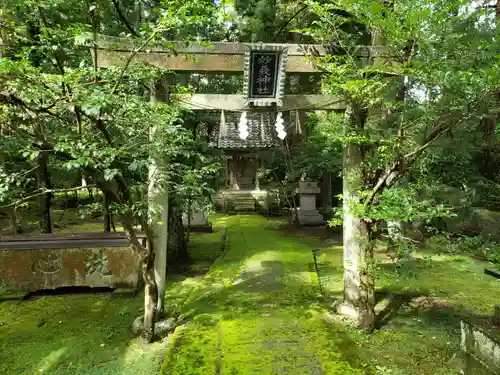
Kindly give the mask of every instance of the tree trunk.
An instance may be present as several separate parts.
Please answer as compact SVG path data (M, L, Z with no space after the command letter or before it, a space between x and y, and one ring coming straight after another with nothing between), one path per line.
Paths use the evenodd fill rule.
M174 207L172 203L169 207L169 220L168 233L169 231L168 240L168 250L169 264L187 264L190 259L187 250L187 243L186 243L184 227L182 220L182 212Z
M39 224L41 233L52 233L51 212L51 205L52 193L46 193L38 197L39 219ZM50 177L47 164L48 160L48 153L41 151L37 157L37 165L36 174L37 186L38 190L43 191L52 188L50 181Z
M18 218L17 215L17 209L18 208L14 207L9 210L9 214L10 224L12 231L13 235L17 235L22 233L23 232L22 228L19 224Z
M370 236L370 225L359 216L354 208L360 205L360 198L359 193L362 187L363 179L362 163L363 159L360 144L348 143L344 145L343 158L343 210L344 214L343 229L344 263L344 302L339 310L342 313L350 316L356 320L361 328L370 332L374 329L375 321L375 296L373 270L373 249ZM346 134L359 130L356 116L352 117L346 112Z
M144 323L143 340L148 343L152 342L154 335L154 325L157 317L158 293L157 285L155 279L154 260L153 249L151 249L146 256L141 256L141 265L143 278L145 286L144 313Z
M321 190L322 198L322 202L324 214L327 219L331 219L332 213L332 173L329 171L323 171L323 181Z
M154 326L157 315L158 291L155 279L154 262L154 249L152 245L152 238L148 235L149 246L143 246L137 238L134 227L133 227L131 218L127 217L122 217L122 223L132 247L138 257L144 284L145 297L144 295L144 311L142 339L148 343L152 342L154 335Z
M187 222L187 232L185 236L186 244L189 244L190 237L191 231L191 224L193 212L192 205L192 201L190 197L188 205Z
M104 228L104 232L111 232L111 218L109 210L109 200L106 195L107 194L104 194L103 204L103 208Z

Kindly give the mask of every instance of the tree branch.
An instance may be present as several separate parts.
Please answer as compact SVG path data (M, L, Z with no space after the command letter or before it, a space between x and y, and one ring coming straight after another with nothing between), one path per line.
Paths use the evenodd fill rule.
M60 119L62 118L49 110L56 105L55 103L45 107L38 108L34 108L30 106L24 101L15 95L9 92L5 91L0 91L0 104L8 104L17 106L23 108L27 112L30 117L36 117L37 114L41 113L45 113Z
M91 6L90 10L92 27L93 41L93 51L94 49L93 63L94 71L97 72L98 68L97 39L97 23L96 8ZM94 78L97 79L97 77Z
M95 185L88 185L84 186L80 186L72 188L60 189L46 189L40 192L31 195L20 199L7 205L1 206L0 205L0 209L2 209L17 206L22 203L23 203L32 199L46 194L53 193L68 192L80 190L89 188L96 187Z
M125 25L126 27L133 35L138 37L139 35L132 27L128 21L123 14L116 0L112 0L112 2L114 5L118 15Z
M391 187L396 181L396 179L406 172L418 159L425 150L438 138L448 130L453 127L464 121L465 117L454 123L448 123L442 124L436 127L429 136L427 136L422 145L415 150L403 156L392 165L379 179L375 185L369 197L365 201L364 206L365 208L372 203L378 193L384 188Z
M405 155L404 158L409 160L416 159L420 156L423 151L440 136L447 131L453 126L449 124L446 126L439 126L427 137L425 142L420 147L413 151Z
M280 33L290 24L292 20L293 20L301 13L308 8L309 4L307 3L297 11L296 12L295 14L286 21L276 33L273 38L273 42L275 42Z
M124 66L111 91L111 95L115 93L119 85L129 66L135 56L151 42L159 31L157 28L149 37L146 41L145 41L136 49L132 52L126 61Z

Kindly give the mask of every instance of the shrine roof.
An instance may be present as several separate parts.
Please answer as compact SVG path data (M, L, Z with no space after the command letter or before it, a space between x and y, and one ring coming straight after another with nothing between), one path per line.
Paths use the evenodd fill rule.
M278 147L281 143L274 128L274 116L267 113L263 114L257 113L247 113L248 136L244 141L240 138L237 126L241 115L240 113L233 112L225 114L226 119L227 135L223 136L220 130L220 121L214 130L211 140L209 143L209 147L215 148L237 150L261 149Z

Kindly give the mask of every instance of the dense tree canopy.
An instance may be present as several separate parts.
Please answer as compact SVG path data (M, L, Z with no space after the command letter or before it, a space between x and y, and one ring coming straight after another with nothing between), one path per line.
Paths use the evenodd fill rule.
M132 60L149 46L173 40L198 41L322 42L332 53L322 58L311 57L321 72L310 77L289 75L287 87L288 92L318 91L344 98L348 108L344 113L309 113L301 118L303 129L293 136L292 126L283 147L267 154L262 175L266 180L293 186L301 177L320 178L330 174L343 179L343 207L333 222L344 224L345 278L345 300L364 328L374 329L374 282L372 274L374 241L390 222L405 223L419 221L429 224L435 219L454 215L439 195L442 184L467 191L467 205L490 203L488 207L498 208L498 143L494 137L499 115L499 47L496 21L489 16L490 8L471 8L468 1L413 0L376 2L367 0L289 1L117 1L7 0L3 2L0 31L3 45L0 67L0 209L12 216L15 228L18 207L36 208L41 232L52 232L50 209L55 195L95 186L101 192L100 209L108 216L118 217L140 259L146 289L145 338L152 340L158 293L153 269L155 228L165 216L155 199L169 191L168 219L171 228L180 228L174 246L185 247L181 215L193 205L205 206L216 184L217 158L207 150L207 141L219 118L218 113L188 114L176 104L158 100L157 92L191 89L201 92L240 93L241 77L227 74L204 75L187 73L178 75L143 64L132 64ZM121 67L103 69L98 64L97 39L102 35L126 37L135 48ZM148 235L149 247L142 246L137 237L138 227Z

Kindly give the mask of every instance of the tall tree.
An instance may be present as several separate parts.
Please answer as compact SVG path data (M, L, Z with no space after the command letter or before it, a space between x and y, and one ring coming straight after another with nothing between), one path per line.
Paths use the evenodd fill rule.
M166 73L152 67L131 63L137 54L151 43L162 42L164 33L181 30L185 27L202 27L206 5L196 2L170 3L168 7L160 7L153 17L154 22L146 22L133 41L134 48L123 67L112 69L101 69L96 65L98 49L92 47L99 27L105 30L109 3L94 3L58 1L36 1L20 2L13 0L1 26L9 38L9 47L0 63L0 110L6 129L0 143L9 147L11 160L35 160L41 155L55 160L68 171L82 173L87 181L101 190L114 214L119 218L139 261L145 286L145 300L143 337L147 341L153 340L158 303L158 290L154 272L154 224L162 219L152 210L148 210L148 187L151 174L149 163L151 155L170 161L154 171L156 190L166 190L170 184L187 181L181 177L192 167L184 159L201 157L191 134L182 124L184 114L175 105L151 102L144 92ZM45 184L18 199L0 194L0 199L8 199L6 206L15 206L36 197L45 196L61 190ZM29 34L30 18L44 23L36 40ZM9 179L0 181L0 193L9 189L16 170L6 170ZM148 238L149 246L143 246L138 237L137 226L141 226ZM155 128L154 137L150 139L148 132ZM92 57L88 47L95 53Z
M317 63L325 72L323 87L327 93L344 96L348 109L343 116L332 116L331 121L339 137L332 133L343 146L344 303L340 309L356 318L360 326L370 331L375 325L373 239L381 221L393 220L406 221L422 216L443 215L439 207L424 207L418 212L404 213L396 207L393 191L396 183L404 181L406 174L418 166L422 156L440 138L451 130L472 128L492 112L498 113L499 70L495 58L499 51L495 29L489 24L480 22L483 10L465 10L466 1L456 0L448 1L422 0L380 2L368 1L330 0L321 2L309 1L309 9L318 16L318 20L304 32L325 43L336 47L338 54L317 59ZM346 25L363 24L367 32L354 32ZM363 39L369 39L369 45L362 50L358 46ZM404 100L399 96L404 88Z

